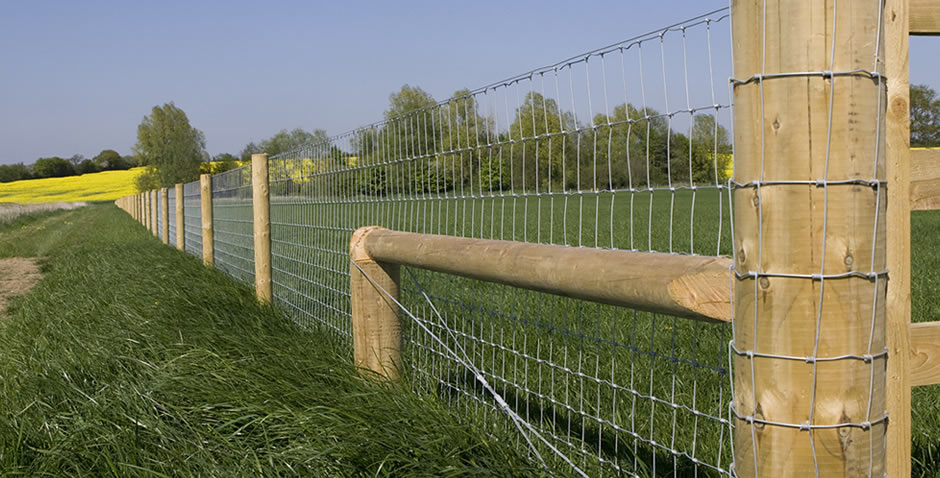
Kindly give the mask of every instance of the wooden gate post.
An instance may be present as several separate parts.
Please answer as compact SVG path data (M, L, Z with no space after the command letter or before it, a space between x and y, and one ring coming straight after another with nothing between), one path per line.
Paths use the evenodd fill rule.
M399 300L400 266L396 264L378 263L371 258L364 246L364 236L377 227L371 226L361 228L354 233L350 242L350 252L351 258L350 273L351 313L355 365L366 375L372 374L394 381L400 377L402 364L401 359L401 327L398 307L392 299Z
M176 240L176 245L178 250L183 251L185 250L185 200L183 184L179 183L175 185L175 194L176 200L175 204Z
M162 226L161 237L164 244L169 244L169 213L168 188L165 187L160 189L161 207L160 207Z
M259 301L269 304L272 300L272 273L271 250L270 209L268 164L267 154L252 154L252 191L254 255L256 295Z
M201 213L202 225L202 245L203 261L206 266L214 266L214 260L213 218L212 209L212 182L210 174L202 174L200 178Z
M882 57L881 1L841 2L814 0L733 0L731 13L734 44L734 222L733 361L734 471L739 477L764 476L882 476L885 470L886 405L885 300L886 294L884 113L886 104Z

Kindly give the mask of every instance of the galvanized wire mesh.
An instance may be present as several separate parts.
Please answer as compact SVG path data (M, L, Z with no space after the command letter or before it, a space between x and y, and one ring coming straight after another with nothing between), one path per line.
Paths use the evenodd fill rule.
M169 244L173 246L177 246L176 223L176 188L170 188L167 190L168 204L168 224Z
M199 180L184 184L183 188L184 202L184 244L186 252L201 258L202 252L202 230L201 197L200 182Z
M728 76L730 69L727 10L721 10L471 91L273 158L270 167L274 295L299 323L324 327L344 337L350 337L348 242L355 228L376 225L404 231L587 247L711 255L730 253L729 209L725 183L730 159ZM465 363L448 352L459 348L518 416L547 440L538 444L553 447L564 456L560 466L573 466L591 475L613 472L635 475L729 474L731 460L727 355L728 327L585 302L409 268L403 272L401 303L415 318L405 321L408 372L417 390L440 395L483 424L505 424L491 412L501 408Z
M216 267L234 277L247 282L254 282L253 212L252 203L251 166L249 165L215 175L212 179L212 214L215 261Z

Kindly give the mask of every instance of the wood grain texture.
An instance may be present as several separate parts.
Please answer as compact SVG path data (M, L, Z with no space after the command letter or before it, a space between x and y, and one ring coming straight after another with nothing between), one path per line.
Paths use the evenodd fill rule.
M910 154L910 173L911 179L910 186L911 210L940 210L940 149L911 149Z
M372 376L394 381L400 377L401 369L401 325L399 317L399 309L392 299L399 300L400 268L398 264L375 262L365 249L364 236L378 228L366 227L356 231L350 239L350 286L352 326L355 364L364 376Z
M203 261L206 266L214 266L214 241L213 220L211 175L203 173L200 177L201 216L202 226L202 239L201 237Z
M184 204L185 206L184 189L183 184L175 184L175 211L176 233L176 246L178 250L183 251L185 250L185 215Z
M161 226L160 236L164 244L169 244L169 211L168 188L163 187L160 191L160 200L161 204L160 208L161 220Z
M940 384L940 322L927 322L910 324L911 360L911 385L918 386Z
M887 432L887 444L886 471L890 477L908 477L911 473L911 404L910 331L911 303L910 276L910 176L909 35L910 13L908 0L886 0L885 5L885 70L888 86L888 99L886 117L887 176L888 202L886 219L888 223L887 250L888 283L886 332L889 357L887 365L887 391L886 404L890 422Z
M252 179L252 196L255 281L256 294L259 301L269 304L273 299L272 291L271 232L268 173L268 159L266 154L253 154L251 163Z
M374 227L359 233L367 257L377 262L400 264L564 296L711 322L726 322L730 320L729 270L731 261L727 258L606 250L401 232Z
M884 102L884 84L859 76L796 75L734 85L735 182L761 183L761 187L735 187L734 230L735 269L747 277L734 283L734 347L743 355L734 354L734 405L737 415L734 432L736 476L815 477L880 476L884 470L884 421L866 429L858 427L818 428L811 433L801 427L865 422L883 416L885 395L884 356L869 364L859 360L810 361L748 356L746 352L794 357L820 358L859 355L884 350L884 302L885 282L856 277L822 280L799 277L754 276L750 273L803 275L877 271L885 269L884 188L843 185L780 184L773 181L867 180L884 178L884 152L877 147ZM836 2L829 0L732 0L733 78L744 80L763 74L871 70L878 53L879 2ZM788 427L752 421L748 418L792 425Z
M909 24L910 35L920 35L935 36L940 35L940 1L936 0L909 0L910 11Z

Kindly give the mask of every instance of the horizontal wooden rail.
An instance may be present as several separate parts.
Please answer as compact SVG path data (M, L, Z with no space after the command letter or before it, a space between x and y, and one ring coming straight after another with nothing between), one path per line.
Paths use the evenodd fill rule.
M924 323L914 323L910 325L910 337L912 353L911 358L911 381L913 386L940 384L940 322L928 322Z
M910 193L911 197L911 210L940 210L940 149L912 149L910 157L911 177Z
M571 247L401 232L375 227L361 230L354 235L367 255L375 262L410 266L581 299L688 318L716 322L729 322L731 317L729 278L731 260L723 257L709 257Z
M940 35L940 1L936 0L909 0L910 11L909 28L910 35Z

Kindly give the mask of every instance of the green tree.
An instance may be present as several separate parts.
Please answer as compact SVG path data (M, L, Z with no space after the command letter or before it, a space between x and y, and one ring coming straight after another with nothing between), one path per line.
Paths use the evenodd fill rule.
M0 183L9 182L27 179L31 179L32 175L28 167L22 163L15 163L17 164L4 165L0 165Z
M110 149L105 149L93 158L93 161L100 170L120 170L127 169L131 166L121 157L121 155L114 150Z
M160 106L154 106L150 115L146 116L138 127L138 136L134 151L148 170L144 175L154 177L141 179L138 183L139 187L155 184L159 186L168 187L178 183L190 182L198 178L200 165L207 155L205 151L205 138L202 132L191 126L184 111L171 102Z
M910 87L911 140L911 147L940 146L940 100L936 96L936 91L924 84L915 84Z
M504 175L502 182L504 186L511 182L514 189L534 190L538 188L556 187L577 187L579 177L573 172L576 166L578 141L574 116L569 112L561 111L556 101L534 92L529 92L526 96L521 106L516 109L514 120L508 127L508 136L503 141L524 141L520 144L516 143L504 144L498 151L500 170ZM511 169L511 177L505 177L505 173Z
M34 175L38 178L71 176L75 174L75 170L69 161L60 157L39 158L33 165L32 170Z
M299 128L296 128L290 131L283 129L270 138L264 140L257 144L252 142L245 146L240 155L241 161L250 161L252 154L261 153L266 153L271 157L286 152L297 150L304 146L322 144L329 142L329 137L326 131L322 129L315 129L309 132Z
M74 167L76 174L86 174L99 172L100 170L93 160L87 159L83 159L78 165Z
M722 183L726 180L725 171L727 165L730 160L732 150L728 132L722 125L718 124L714 116L709 114L694 115L691 135L692 147L692 179L697 184L707 184Z

